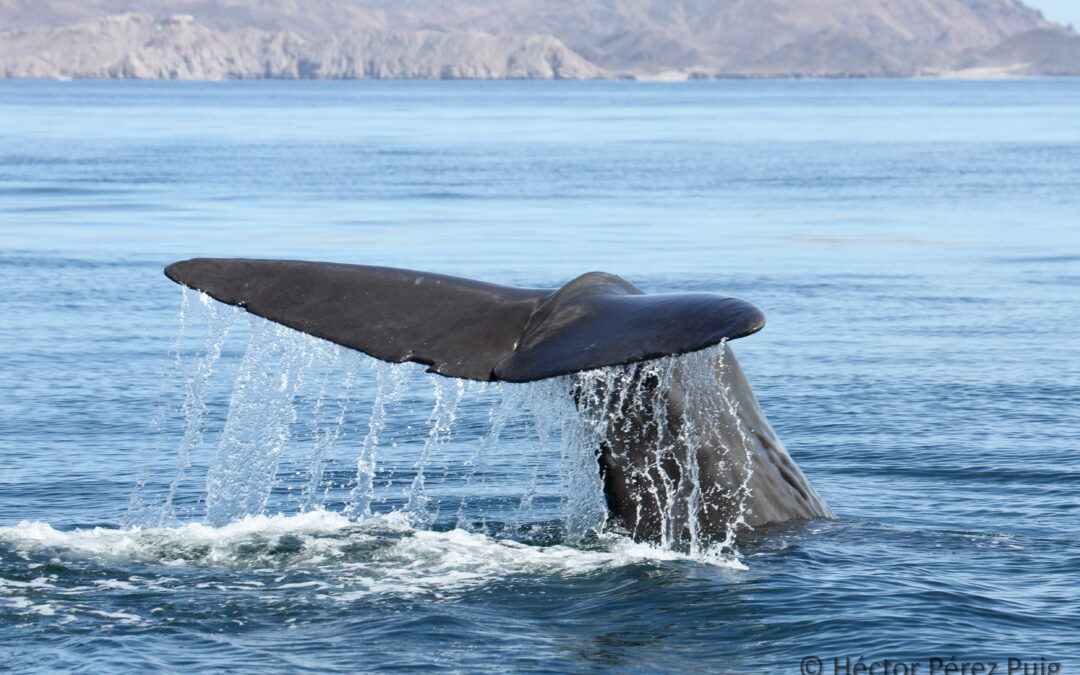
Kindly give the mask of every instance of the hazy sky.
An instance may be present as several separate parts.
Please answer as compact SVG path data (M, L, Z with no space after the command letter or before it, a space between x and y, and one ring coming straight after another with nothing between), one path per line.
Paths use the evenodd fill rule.
M1037 9L1041 10L1047 19L1061 23L1067 24L1071 23L1078 29L1080 29L1080 0L1027 0L1027 4Z

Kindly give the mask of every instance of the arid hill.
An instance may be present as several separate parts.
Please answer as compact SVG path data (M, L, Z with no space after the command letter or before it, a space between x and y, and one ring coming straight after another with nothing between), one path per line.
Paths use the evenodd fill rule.
M854 77L1080 75L1080 37L1017 0L531 0L0 0L0 77L109 77L206 79L249 78L523 78Z

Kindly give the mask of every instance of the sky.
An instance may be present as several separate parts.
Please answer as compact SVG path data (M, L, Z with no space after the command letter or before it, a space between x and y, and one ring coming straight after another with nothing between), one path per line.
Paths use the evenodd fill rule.
M1028 5L1042 11L1045 17L1050 20L1065 24L1071 24L1080 31L1080 0L1027 0Z

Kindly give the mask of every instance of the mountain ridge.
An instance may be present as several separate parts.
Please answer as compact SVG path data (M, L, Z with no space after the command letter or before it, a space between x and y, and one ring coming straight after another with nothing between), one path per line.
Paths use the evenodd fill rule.
M725 77L906 77L1080 75L1080 35L1049 21L1019 0L577 0L458 0L4 0L0 0L0 77L192 79L274 78L355 79L679 79Z

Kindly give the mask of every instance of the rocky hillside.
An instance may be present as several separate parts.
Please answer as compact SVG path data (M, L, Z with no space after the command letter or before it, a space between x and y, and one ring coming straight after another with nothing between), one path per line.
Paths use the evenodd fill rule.
M449 31L418 30L398 31L345 29L320 39L306 38L292 31L243 28L226 31L213 29L184 14L158 20L147 14L124 14L89 20L60 28L41 28L0 34L0 76L10 78L267 79L582 79L604 77L605 72L566 47L554 37L539 35L494 35L471 30Z
M1080 75L1080 36L1050 22L1017 0L548 0L0 0L0 77L114 77L206 79L245 78L574 78L622 77L674 79L693 77L892 77L955 75Z

